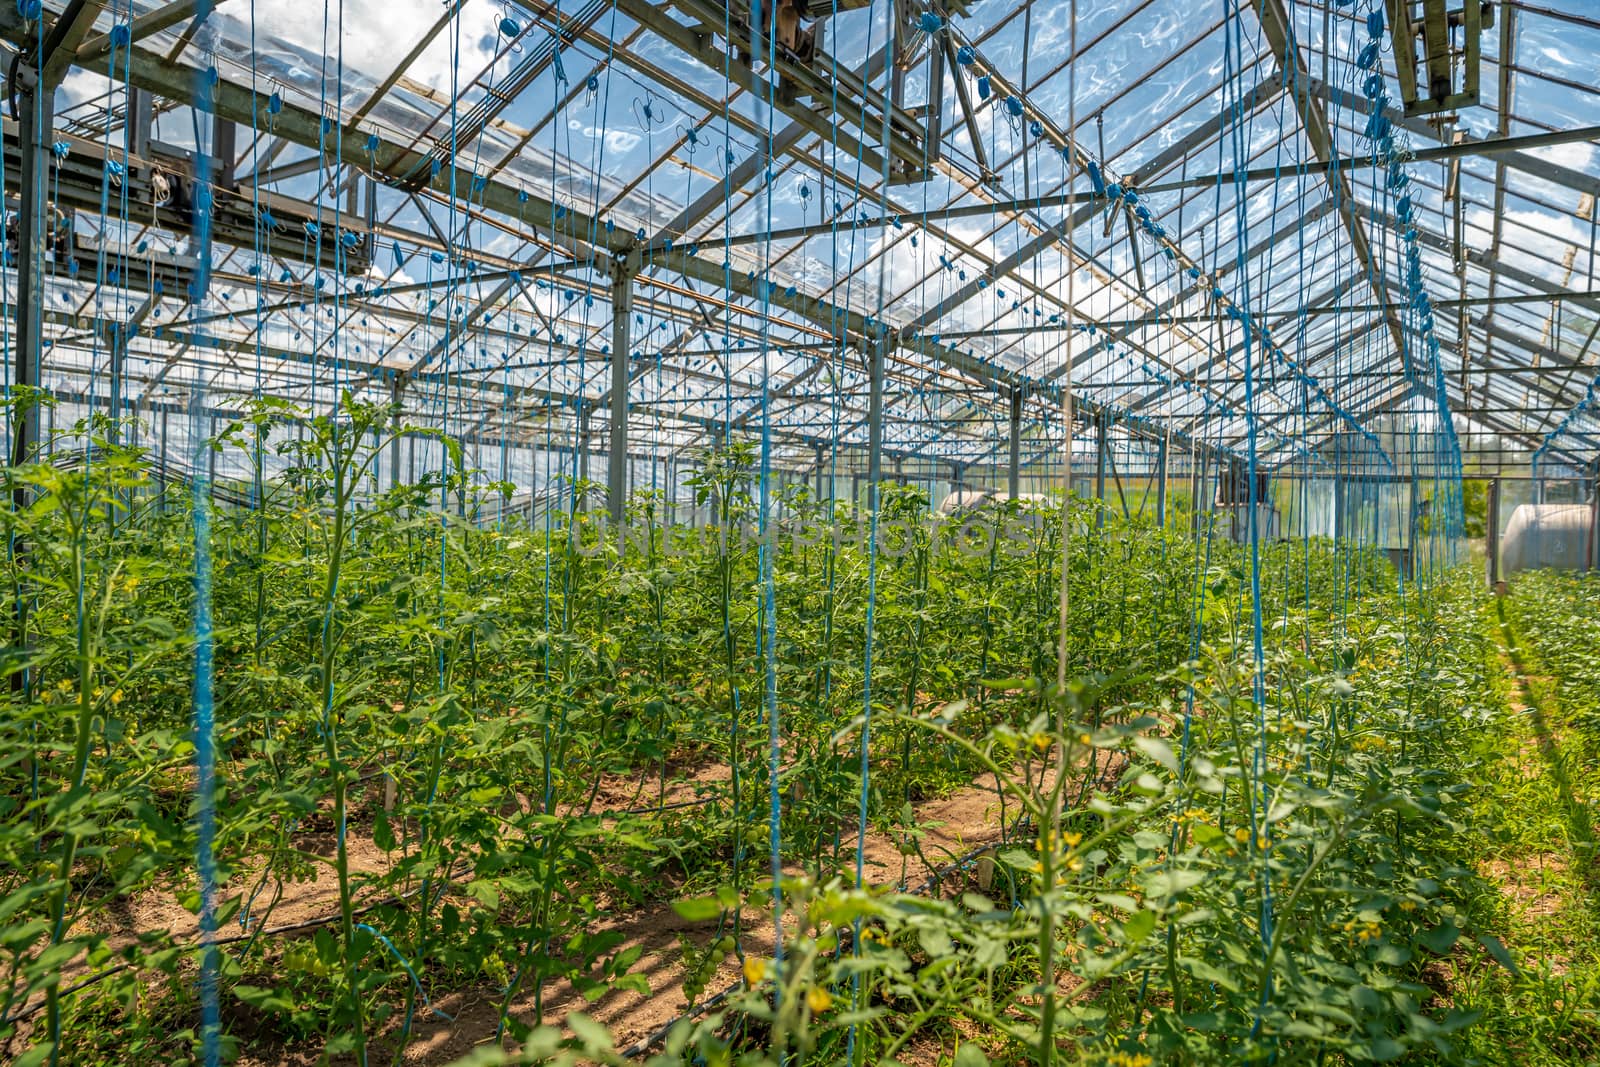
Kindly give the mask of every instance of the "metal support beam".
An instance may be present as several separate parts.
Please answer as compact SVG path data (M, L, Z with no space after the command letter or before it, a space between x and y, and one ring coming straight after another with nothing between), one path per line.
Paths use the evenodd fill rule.
M176 0L138 17L129 22L129 43L136 43L164 30L168 29L194 16L200 6L201 0ZM112 48L110 36L106 34L87 39L77 50L74 61L76 65L91 69L103 65ZM212 7L226 0L215 0L207 7Z
M988 162L981 132L975 117L975 110L957 60L955 49L949 34L940 33L939 37L941 46L951 70L955 72L954 80L958 101L973 150L974 158L979 166L981 181L986 184L992 181L994 176ZM934 99L934 106L942 109L943 103L942 98Z
M1164 528L1166 524L1168 479L1168 441L1164 438L1158 443L1157 474L1156 519L1158 528Z
M1095 492L1097 502L1103 505L1105 498L1105 482L1108 444L1107 437L1109 420L1103 412L1096 423L1097 458L1096 463ZM1103 527L1103 508L1096 508L1096 529Z
M391 402L393 406L392 424L393 434L390 444L390 462L391 470L390 489L398 488L401 480L400 463L400 430L402 419L405 380L403 376L396 375L391 386Z
M8 89L18 101L19 143L21 154L19 240L14 386L39 387L44 313L45 250L54 229L48 207L54 121L54 95L104 4L104 0L72 0L46 33L36 42L24 42L25 52L16 60ZM12 464L25 463L37 448L39 437L38 412L25 407L13 416ZM25 499L19 487L17 501L19 508Z
M578 437L575 464L577 478L582 481L587 481L589 473L590 410L580 397L577 414Z
M1587 540L1585 569L1592 572L1600 561L1600 464L1598 464L1590 481L1590 523Z
M1500 479L1492 478L1487 486L1486 515L1486 550L1487 578L1489 587L1492 591L1500 581L1499 560L1499 527Z
M1312 77L1302 61L1284 0L1256 0L1256 14L1289 88L1305 134L1319 162L1326 164L1335 159L1336 145L1321 101L1312 95L1309 86ZM1334 167L1325 175L1357 263L1365 275L1379 285L1382 277L1362 225L1352 208L1352 195L1350 183L1344 171ZM1410 351L1397 314L1390 312L1385 315L1395 352L1399 355Z
M1407 162L1419 163L1455 160L1470 156L1490 158L1509 157L1519 169L1551 168L1558 174L1557 184L1578 184L1589 188L1596 179L1584 179L1579 171L1546 163L1523 153L1535 149L1600 140L1600 126L1591 125L1542 133L1476 140L1466 137L1458 142L1415 150ZM1228 186L1241 180L1247 183L1292 181L1300 176L1299 169L1280 166L1251 168L1242 172L1226 171L1156 183L1139 190L1141 194L1164 193L1219 185ZM1326 170L1344 172L1389 166L1387 160L1369 154L1341 157L1326 162ZM1359 105L1363 111L1365 103L1353 95L1331 89L1320 91L1320 83L1312 82L1311 95ZM1405 123L1406 128L1433 138L1438 135L1426 122ZM1400 114L1390 109L1386 114L1397 118Z
M608 458L608 506L612 522L620 528L626 504L628 461L627 450L628 432L629 382L634 273L619 261L613 268L612 300L611 363L612 378L609 393L610 423L610 440Z
M54 90L39 86L37 70L20 64L14 77L22 99L19 116L22 160L16 312L17 331L12 382L22 389L39 388L46 272L45 261L49 232L47 202L49 188ZM27 401L13 412L12 465L27 463L39 445L39 409ZM19 482L16 504L20 509L26 502Z
M1008 495L1013 501L1019 497L1020 487L1021 418L1022 414L1023 395L1021 390L1012 390L1010 397L1009 424Z
M617 11L654 32L657 36L757 98L763 93L762 80L773 72L759 74L715 44L712 36L643 0L617 0ZM834 122L800 103L787 103L780 99L775 107L825 141L836 141L839 150L861 160L864 171L882 174L886 161L876 148L841 128L836 113ZM894 163L892 181L919 177L923 158L923 146L911 140L897 122L885 147ZM883 108L888 104L877 91L852 102L858 116L853 123L868 132L881 128ZM716 13L712 4L691 0L677 0L676 6L708 26L723 27L727 12ZM783 60L779 63L785 74L804 82L816 82L815 99L828 99L827 83L818 74ZM816 60L824 66L832 61L819 53ZM839 69L842 81L849 68ZM813 86L802 85L808 92Z
M884 367L887 354L893 341L888 335L866 340L869 350L868 470L870 505L875 512L878 505L878 487L882 477L884 384Z

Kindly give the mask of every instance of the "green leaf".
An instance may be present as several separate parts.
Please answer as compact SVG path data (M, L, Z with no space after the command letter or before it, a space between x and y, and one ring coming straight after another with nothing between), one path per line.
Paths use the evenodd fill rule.
M243 984L233 986L233 994L243 1003L259 1011L271 1013L285 1013L294 1010L294 1002L278 990Z
M12 1061L13 1067L36 1067L47 1062L51 1057L54 1047L52 1042L42 1042L26 1050L16 1059Z
M500 904L500 896L497 888L493 882L480 879L475 879L466 885L466 893L490 909L498 909Z
M573 1012L566 1017L566 1024L583 1044L586 1050L595 1051L610 1051L613 1046L612 1037L606 1027L581 1012Z
M1397 1059L1404 1054L1404 1046L1394 1039L1384 1036L1380 1036L1372 1039L1371 1043L1363 1051L1367 1058L1377 1062L1387 1062Z
M959 1045L952 1060L952 1067L988 1067L989 1059L979 1046L974 1043L969 1042Z
M1146 879L1147 895L1154 897L1171 896L1193 887L1205 881L1207 877L1206 871L1191 869L1162 870L1154 873Z
M1451 922L1447 920L1438 926L1423 932L1418 937L1418 941L1436 955L1443 955L1447 954L1459 938L1461 933L1460 929Z
M1383 1008L1383 1001L1380 995L1370 987L1365 985L1357 985L1350 989L1350 998L1353 1005L1365 1014L1376 1014Z
M1500 965L1513 974L1521 974L1519 969L1503 942L1493 935L1485 934L1479 934L1477 939Z
M1158 738L1146 735L1138 735L1133 738L1133 744L1148 757L1168 770L1174 773L1178 772L1178 761L1170 746L1164 741Z
M936 960L948 957L954 952L954 946L949 936L943 929L929 926L920 926L917 931L919 942L924 950L931 958Z
M673 908L683 919L693 922L707 921L717 917L723 912L723 906L715 897L700 897L673 902Z
M1124 941L1129 945L1136 944L1147 938L1155 930L1157 916L1152 910L1141 910L1128 918L1123 924Z
M1037 686L1034 679L1022 677L1001 679L980 679L977 683L985 688L1004 691L1017 690L1032 690Z
M1479 1009L1464 1010L1460 1009L1452 1009L1446 1016L1444 1020L1437 1024L1439 1032L1445 1034L1452 1033L1472 1025L1483 1015L1483 1011Z
M396 847L396 842L392 828L387 816L382 810L377 810L374 815L373 840L376 846L386 852L392 851Z
M978 893L969 891L962 894L961 900L963 905L971 911L979 913L987 913L996 910L993 902L988 898Z

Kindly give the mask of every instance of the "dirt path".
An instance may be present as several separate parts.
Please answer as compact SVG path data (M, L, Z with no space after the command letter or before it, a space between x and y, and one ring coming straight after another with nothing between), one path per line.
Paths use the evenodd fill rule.
M613 952L635 946L643 951L628 973L642 975L649 984L649 995L616 989L592 1001L569 979L547 980L537 994L527 990L514 999L509 1013L523 1023L558 1022L578 1010L609 1026L622 1049L646 1038L678 1019L688 1007L680 934L703 946L713 938L715 923L685 921L668 901L610 917L592 926L593 933L615 932L622 940ZM914 805L912 827L869 827L862 844L864 880L871 886L938 892L940 874L956 860L1002 840L1002 825L1014 825L1020 813L1014 798L1002 803L993 776L986 776L946 796ZM488 986L451 992L433 1000L434 1014L421 1009L401 1062L419 1067L448 1064L495 1039L503 994ZM692 768L686 777L668 782L664 795L652 781L641 790L638 781L609 775L597 785L592 810L605 811L631 806L677 805L699 802L725 781L726 768ZM337 911L337 890L331 877L286 884L271 911L269 933L287 928L293 937L324 923ZM197 918L178 903L176 892L156 891L135 898L115 917L121 930L165 930L177 944L198 939ZM252 1048L248 1038L238 1067L306 1067L323 1062L320 1053L266 1044ZM348 838L352 874L381 876L395 860L372 843L365 824ZM770 957L775 940L770 911L746 909L740 941L746 953ZM854 825L842 828L837 874L849 881L855 874ZM311 830L295 843L305 851L330 859L335 848L332 834ZM738 982L739 958L731 954L707 984L707 996ZM1094 770L1101 783L1112 781L1123 765L1120 755L1111 766L1102 760ZM380 1033L373 1042L373 1053L387 1061L394 1055ZM268 885L256 906L258 913L274 892Z
M611 1028L618 1047L628 1047L676 1020L689 1007L683 993L685 970L678 935L690 936L700 945L712 938L714 923L684 921L669 902L647 907L596 927L597 931L614 931L625 937L621 947L640 946L644 951L631 971L644 975L651 986L649 995L616 990L590 1003L566 980L547 982L542 995L543 1021L558 1022L572 1011L582 1011ZM865 838L865 879L871 885L916 884L931 876L933 868L1000 838L999 804L992 781L976 783L916 808L919 854L904 855L900 837L872 828ZM467 992L448 995L437 1004L453 1021L426 1020L406 1051L403 1062L421 1067L448 1063L493 1040L499 1017L499 1001L482 993ZM746 911L742 940L746 953L771 956L775 938L770 913ZM739 959L731 955L707 985L708 995L738 981ZM514 1001L510 1014L530 1024L536 1021L540 1006L530 992ZM853 858L846 856L844 867L853 869ZM1010 804L1007 815L1014 819L1016 805Z
M714 923L686 921L666 902L631 911L594 925L594 932L614 932L623 939L617 949L636 946L643 950L630 972L644 976L651 990L647 996L628 990L611 991L591 1002L567 979L546 981L538 996L527 990L514 1000L509 1013L523 1023L558 1022L578 1010L607 1025L622 1049L649 1037L681 1016L688 1007L680 934L703 946L714 936ZM870 827L863 843L865 881L873 886L924 889L953 861L1001 840L1001 802L992 776L987 776L947 796L915 805L912 834ZM447 1064L494 1040L500 1017L501 993L487 987L451 992L433 1001L439 1013L419 1017L401 1062L419 1067ZM771 956L775 935L769 912L747 908L741 941L746 953ZM319 1057L296 1050L246 1051L239 1067L310 1066ZM731 955L707 984L707 996L738 982L739 958ZM846 833L838 873L848 879L854 874L853 833ZM1096 778L1109 783L1122 768L1121 756L1111 766L1103 761L1096 767ZM1015 824L1019 811L1014 799L1003 805L1007 824ZM380 1034L373 1049L392 1055ZM705 785L701 781L685 788L688 793Z
M651 987L647 996L627 991L613 992L589 1003L565 980L546 983L542 1000L544 1022L556 1022L578 1009L610 1027L619 1048L627 1048L675 1021L689 1007L683 993L685 973L678 935L696 936L699 944L709 940L715 924L687 922L669 904L663 902L596 928L622 933L625 945L638 945L645 949L632 971L645 975ZM1001 840L1001 803L992 777L984 777L947 796L914 806L916 849L906 850L907 835L870 828L863 842L865 880L869 885L917 889L936 879L951 862ZM457 993L440 1000L439 1008L454 1018L448 1022L436 1019L424 1022L406 1051L403 1062L420 1067L448 1064L480 1045L492 1043L499 1016L499 1000L479 994ZM748 954L771 955L775 938L770 913L747 913L743 943ZM725 988L739 980L739 961L731 955L707 986L708 994ZM539 1007L531 993L514 1002L510 1014L531 1025ZM1096 766L1095 775L1103 784L1112 781L1126 763L1119 755ZM853 876L853 856L847 848L840 875ZM1006 822L1014 824L1019 811L1012 800L1005 805Z

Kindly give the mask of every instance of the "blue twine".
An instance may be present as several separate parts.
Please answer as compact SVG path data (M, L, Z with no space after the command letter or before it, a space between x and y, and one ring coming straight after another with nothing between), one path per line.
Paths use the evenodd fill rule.
M424 1007L433 1014L453 1023L453 1017L433 1006L410 962L406 958L383 933L365 922L353 924L355 929L369 932L389 951L400 964L410 978L416 991L423 1001Z

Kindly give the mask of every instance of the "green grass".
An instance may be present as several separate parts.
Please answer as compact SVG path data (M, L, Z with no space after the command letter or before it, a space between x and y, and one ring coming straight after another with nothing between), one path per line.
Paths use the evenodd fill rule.
M1600 873L1595 866L1595 798L1600 796L1600 767L1592 757L1597 739L1561 705L1562 679L1539 674L1543 663L1510 620L1513 616L1542 609L1540 605L1495 603L1482 608L1484 632L1494 638L1496 662L1506 668L1494 695L1499 705L1480 734L1461 739L1477 751L1481 795L1476 808L1484 848L1477 865L1484 882L1468 906L1503 939L1519 964L1516 975L1476 955L1450 959L1449 986L1458 1002L1471 1004L1484 1012L1479 1022L1462 1036L1464 1063L1578 1065L1600 1061Z

